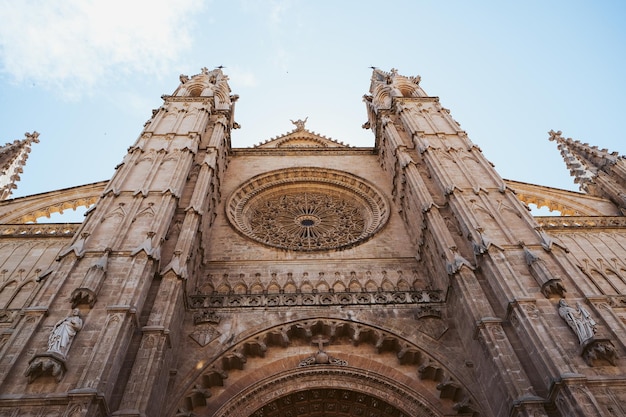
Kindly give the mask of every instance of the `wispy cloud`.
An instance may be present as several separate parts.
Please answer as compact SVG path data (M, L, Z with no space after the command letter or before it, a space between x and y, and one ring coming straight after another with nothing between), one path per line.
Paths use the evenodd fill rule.
M51 88L61 88L70 95L79 95L81 90L89 89L106 78L133 73L157 74L169 68L181 54L191 46L190 28L194 13L202 8L203 0L178 0L174 3L168 0L70 0L58 1L36 0L0 0L0 13L3 17L3 22L0 26L0 63L2 72L18 82L32 82Z

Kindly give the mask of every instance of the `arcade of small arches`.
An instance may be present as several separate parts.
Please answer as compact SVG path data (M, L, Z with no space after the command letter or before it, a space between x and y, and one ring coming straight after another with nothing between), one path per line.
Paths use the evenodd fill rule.
M423 277L419 275L417 270L405 268L413 265L402 265L398 263L395 270L389 272L385 270L376 271L364 270L358 270L326 272L321 271L312 273L304 272L300 277L295 277L292 273L288 273L283 276L273 273L266 275L263 271L247 275L240 273L231 273L224 271L215 271L199 282L193 295L237 294L310 293L324 293L331 292L335 293L348 292L356 293L363 292L422 291L426 285Z
M445 348L430 338L422 348L396 334L367 324L338 319L318 318L287 323L250 336L218 355L215 360L183 376L182 380L187 382L182 392L182 400L172 414L178 417L194 415L201 416L271 416L354 416L363 415L384 417L461 415L476 417L480 415L477 397L471 391L471 378L466 363L453 372L437 357L448 353ZM317 360L316 351L338 360Z

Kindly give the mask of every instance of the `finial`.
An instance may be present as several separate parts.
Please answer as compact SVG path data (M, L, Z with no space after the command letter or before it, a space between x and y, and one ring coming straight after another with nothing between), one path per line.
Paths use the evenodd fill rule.
M27 132L25 134L26 138L31 141L35 143L39 143L38 136L39 138L39 134L37 131L33 131L33 133L31 134Z
M558 131L551 130L548 132L550 136L549 140L552 141L556 140L560 138L562 133L560 130Z

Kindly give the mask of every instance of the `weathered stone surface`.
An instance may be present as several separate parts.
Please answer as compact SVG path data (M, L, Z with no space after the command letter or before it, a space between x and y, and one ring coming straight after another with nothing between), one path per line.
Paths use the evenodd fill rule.
M295 129L250 149L231 147L234 101L222 69L202 69L198 75L180 77L181 84L153 114L110 181L0 202L0 408L0 416L312 416L554 416L623 415L626 398L624 357L626 334L626 229L623 214L625 160L553 134L564 154L605 173L595 183L579 169L594 196L503 180L437 99L425 94L418 79L375 69L365 102L374 140L373 148L354 148L306 129L306 119L293 121ZM74 307L83 324L62 355L48 351L49 336ZM40 215L96 202L81 226L24 224ZM576 306L588 325L583 339L558 304ZM561 210L563 217L533 218L522 202Z

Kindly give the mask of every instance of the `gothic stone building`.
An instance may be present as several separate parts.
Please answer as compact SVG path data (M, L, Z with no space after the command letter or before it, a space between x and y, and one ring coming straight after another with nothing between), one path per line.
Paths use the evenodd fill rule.
M253 417L548 416L626 416L626 161L619 156L550 132L584 192L578 193L502 179L436 97L426 95L417 78L374 69L365 101L374 147L351 147L307 130L302 120L288 133L251 148L231 147L235 100L222 70L181 77L181 84L153 115L109 181L0 202L0 417L114 416L123 417ZM37 217L75 206L91 206L82 224L36 224ZM533 217L526 205L533 203L560 211L560 217Z

